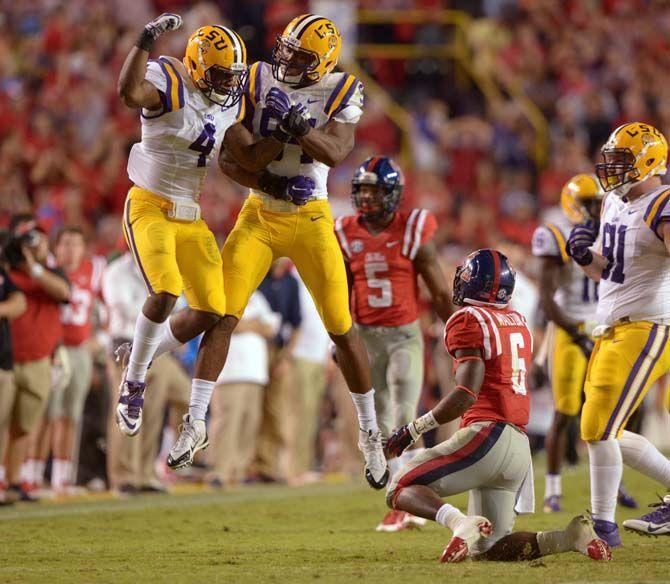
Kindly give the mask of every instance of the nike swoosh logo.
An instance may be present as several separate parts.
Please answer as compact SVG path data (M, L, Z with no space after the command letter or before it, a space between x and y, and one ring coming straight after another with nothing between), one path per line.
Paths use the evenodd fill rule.
M319 219L325 217L322 215L314 217L310 217L310 220L313 222Z
M400 242L398 241L394 241L392 242L388 242L386 243L386 247L389 248L394 246L398 244Z
M119 412L120 417L121 417L126 425L131 429L135 429L136 425L136 424L129 423L131 422L122 414L124 413Z
M309 104L315 103L319 101L318 99L308 99L306 103Z
M629 210L628 213L628 215L633 215L631 214L637 213L638 210Z
M654 533L662 529L667 528L667 527L668 526L663 524L652 528L651 525L648 525L647 528L647 532L650 533Z

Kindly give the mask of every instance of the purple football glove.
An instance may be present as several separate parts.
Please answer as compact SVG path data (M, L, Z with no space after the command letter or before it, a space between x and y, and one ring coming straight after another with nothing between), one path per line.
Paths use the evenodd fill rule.
M593 255L590 248L596 240L598 232L599 231L594 221L590 221L581 225L576 225L571 232L566 245L566 251L570 257L572 257L576 263L582 266L589 265L593 260Z
M288 113L291 107L291 103L287 93L276 87L272 87L269 91L265 99L265 105L271 116L278 120L282 120Z
M299 206L306 204L311 196L315 188L315 182L311 177L299 175L288 179L286 190L288 200Z
M310 131L311 127L309 122L311 115L306 106L300 103L292 105L286 115L281 119L280 128L286 133L294 138L298 138L304 136Z
M413 422L412 423L404 425L396 429L388 439L386 445L386 452L388 457L398 457L419 438L419 433L415 430Z

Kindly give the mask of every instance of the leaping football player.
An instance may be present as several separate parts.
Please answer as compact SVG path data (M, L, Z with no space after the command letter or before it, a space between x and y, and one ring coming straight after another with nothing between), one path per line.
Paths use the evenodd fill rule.
M625 463L670 489L670 461L643 436L626 430L628 419L641 403L652 384L670 369L670 192L670 188L661 184L661 176L666 173L668 147L666 139L659 130L647 124L636 122L622 125L612 133L602 149L603 161L595 166L602 187L608 193L604 201L599 229L591 222L573 227L567 245L568 253L590 278L599 283L599 298L597 308L596 344L588 365L585 387L585 399L581 420L581 435L588 445L591 482L591 506L597 534L613 548L621 543L615 516L617 490ZM655 511L637 520L624 520L624 527L650 535L670 534L670 497L666 496Z
M456 271L453 287L453 303L462 307L447 322L445 333L446 348L454 360L455 389L426 414L396 430L387 443L388 454L398 456L425 432L462 416L462 428L446 441L417 455L394 476L387 492L387 503L393 508L435 521L454 533L441 557L441 562L459 562L470 556L484 560L507 561L529 560L556 553L575 551L597 560L609 560L611 556L608 546L596 536L591 520L586 517L575 517L564 530L538 533L512 532L515 519L515 506L520 489L529 476L531 454L525 427L528 422L530 402L526 382L526 367L532 359L532 337L523 315L507 308L514 290L515 274L506 257L497 250L483 249L470 254ZM469 491L468 516L441 498Z
M418 276L422 278L429 290L438 316L446 322L451 314L451 295L444 275L437 261L435 245L431 241L437 225L434 215L425 209L398 211L404 185L401 169L388 157L376 156L366 160L356 171L352 181L352 203L358 214L338 218L334 226L344 256L353 298L352 307L353 317L370 359L378 424L384 436L389 436L395 428L410 422L415 418L423 384L424 364L423 337L419 322L419 295ZM377 531L396 531L425 523L425 519L412 516L406 512L391 510L377 527ZM390 472L395 473L418 450L413 450L389 461Z
M131 149L127 172L134 184L127 196L123 221L124 234L149 292L137 321L127 366L122 381L116 415L118 425L123 433L132 436L140 431L147 369L152 359L199 334L214 324L226 311L221 259L215 237L201 217L198 201L207 170L221 143L225 131L244 116L243 90L247 74L245 44L236 32L219 25L201 27L189 37L183 61L164 56L149 60L154 43L165 32L180 28L182 21L179 15L166 13L146 25L124 62L118 82L119 95L127 106L140 109L142 139ZM192 395L186 427L191 418L205 420L202 395L195 391ZM183 291L190 306L168 325L164 323Z
M347 277L342 255L333 229L334 225L327 197L328 169L340 163L353 148L355 128L362 114L363 86L353 75L335 71L342 44L340 33L332 20L313 14L304 14L292 20L277 41L271 63L257 62L251 67L244 99L246 110L243 121L231 127L226 133L219 162L224 173L251 191L222 250L226 307L226 316L204 335L198 364L202 366L192 387L210 394L226 359L230 337L250 297L276 258L284 256L292 260L311 294L325 327L335 344L340 364L357 410L360 428L359 447L364 454L366 479L375 488L384 488L389 475L377 422L367 352L352 323L349 307ZM194 427L185 427L167 462L172 468L190 464L193 454L206 440L205 425L199 421ZM273 160L269 162L252 151L263 139L274 144Z

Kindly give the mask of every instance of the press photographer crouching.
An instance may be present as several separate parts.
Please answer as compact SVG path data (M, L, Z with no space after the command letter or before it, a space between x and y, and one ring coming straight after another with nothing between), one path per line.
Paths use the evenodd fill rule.
M11 331L14 361L14 394L10 404L9 439L7 451L7 499L31 500L30 496L21 489L19 473L33 433L38 430L47 405L51 383L51 362L52 356L62 336L60 316L60 304L68 301L70 290L69 283L62 270L48 266L49 252L49 238L32 215L16 215L10 223L11 237L3 249L3 258L9 266L9 277L26 296L27 308L23 314L11 322Z

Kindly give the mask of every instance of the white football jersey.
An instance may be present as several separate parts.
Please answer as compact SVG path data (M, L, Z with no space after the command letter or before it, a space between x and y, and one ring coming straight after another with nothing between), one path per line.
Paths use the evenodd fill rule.
M537 228L533 234L532 243L532 252L534 256L556 258L562 264L557 288L554 295L554 300L567 317L579 322L595 320L598 299L599 285L587 277L577 264L572 261L567 254L565 246L573 225L566 218L553 223L548 223Z
M645 320L663 324L670 324L670 256L658 232L663 220L670 220L670 188L662 186L631 202L627 202L614 195L607 196L604 203L599 235L600 253L609 260L609 264L603 272L600 283L597 319L600 324L611 325L625 317L633 321Z
M149 61L145 78L158 89L163 107L158 111L141 110L142 137L140 142L133 145L128 160L128 175L135 185L172 200L198 200L208 167L218 150L226 130L242 118L244 111L244 99L231 108L224 108L209 101L195 85L181 62L171 57L161 57L157 60Z
M314 84L306 87L296 88L278 81L273 77L271 64L257 61L250 69L248 86L246 96L246 114L244 122L256 140L270 135L276 127L276 121L270 117L264 106L267 93L273 87L277 87L286 93L293 102L300 102L310 111L312 127L320 128L332 119L344 123L357 123L362 115L363 101L363 84L352 75L344 73L330 73ZM305 154L294 139L287 143L278 157L267 166L267 170L277 175L291 177L301 175L313 178L316 185L313 196L318 199L327 199L327 182L329 167ZM262 196L262 192L252 190L252 192Z

